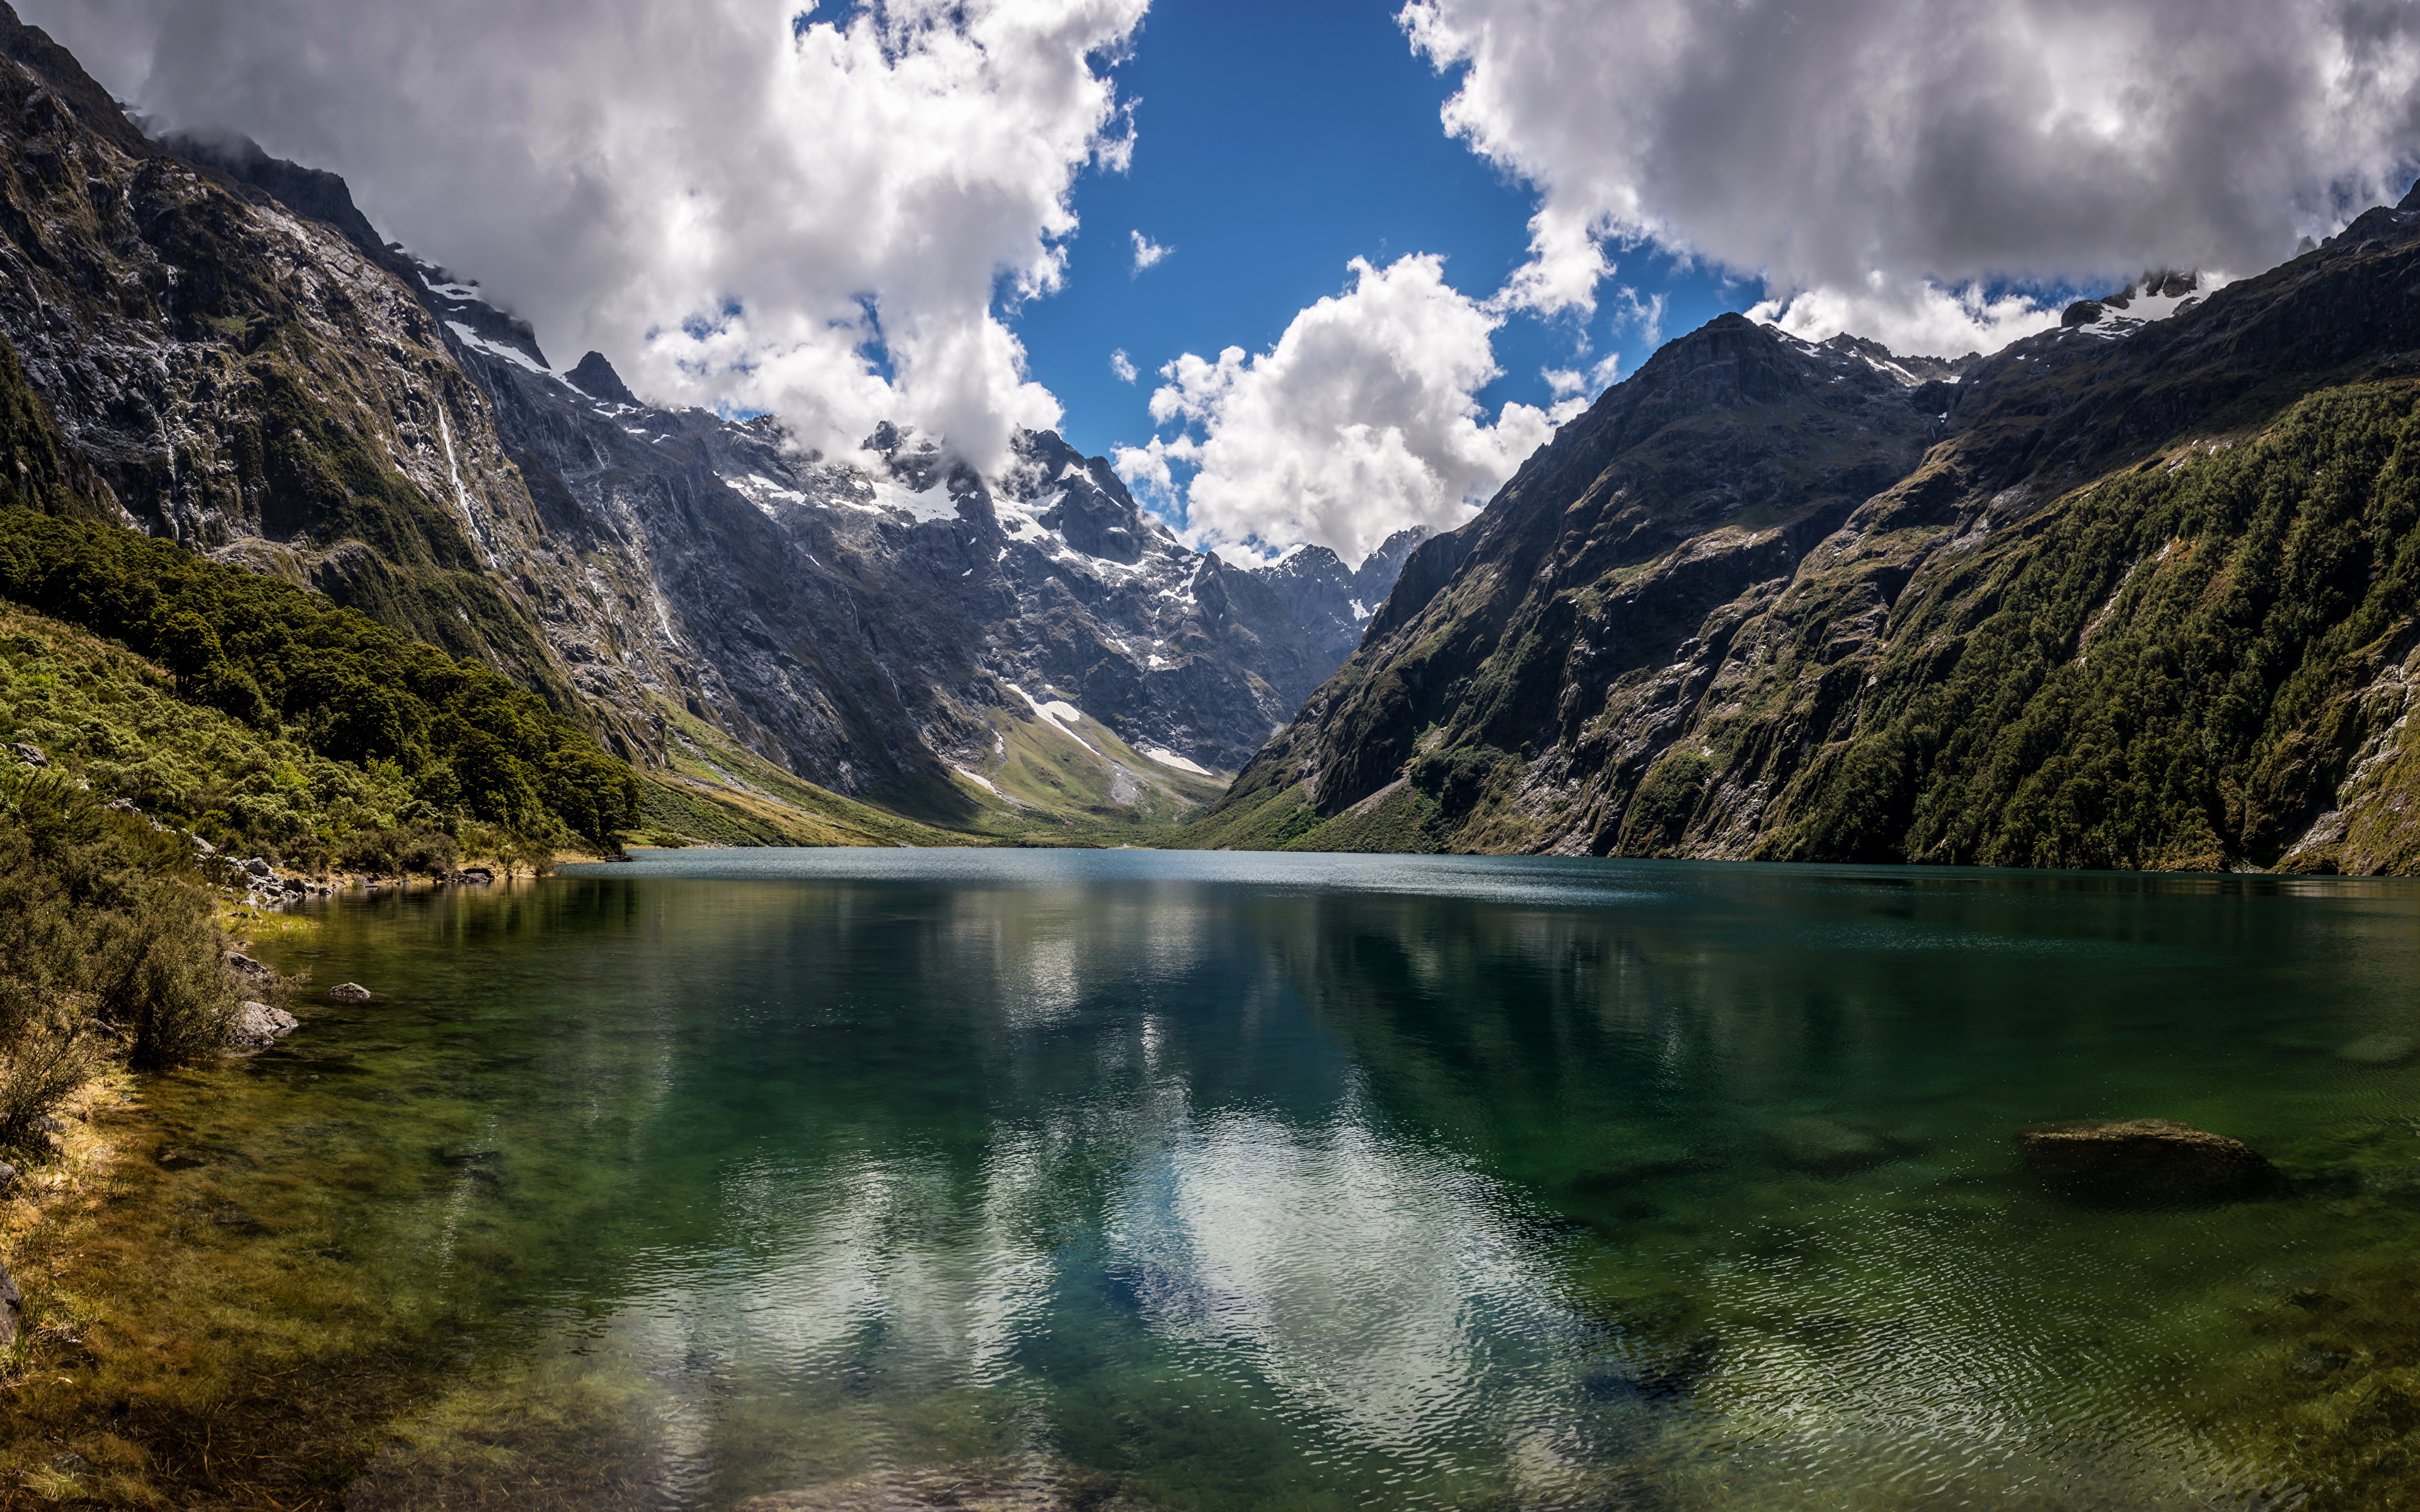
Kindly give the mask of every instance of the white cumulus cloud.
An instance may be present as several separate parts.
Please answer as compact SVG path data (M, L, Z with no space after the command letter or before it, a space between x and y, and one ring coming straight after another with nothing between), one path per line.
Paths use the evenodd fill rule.
M1109 359L1109 363L1112 373L1120 381L1131 384L1137 381L1139 374L1127 352L1123 347L1113 351Z
M1473 395L1498 374L1491 340L1505 316L1450 287L1435 255L1412 254L1382 269L1355 258L1349 289L1299 311L1272 349L1255 356L1229 347L1214 361L1188 353L1165 366L1151 403L1154 420L1179 432L1117 453L1118 471L1148 501L1184 514L1187 537L1199 547L1270 556L1308 541L1326 546L1354 563L1398 530L1417 524L1442 531L1462 523L1581 403L1575 397L1550 409L1508 402L1490 419Z
M1785 324L1812 334L1851 328L1904 350L1988 349L2052 316L2008 285L2117 282L2148 267L2262 269L2374 202L2397 198L2420 141L2420 8L2394 0L1412 0L1398 15L1414 46L1458 81L1443 120L1476 150L1536 188L1529 258L1502 295L1515 309L1592 312L1612 248L1641 239L1761 279Z
M1133 248L1133 271L1138 274L1162 261L1173 252L1173 248L1155 243L1138 229L1130 232Z
M1139 25L1148 0L893 0L860 8L749 0L421 0L407 6L321 0L27 0L23 11L85 59L105 85L168 126L241 131L277 155L345 173L371 221L424 255L480 279L489 295L532 319L556 362L602 348L640 392L669 401L773 409L827 450L850 447L883 418L919 426L985 465L1003 457L1013 426L1055 424L1058 402L1027 376L1023 347L1001 319L1000 303L1048 293L1063 282L1075 177L1090 164L1124 167L1132 139L1109 70Z

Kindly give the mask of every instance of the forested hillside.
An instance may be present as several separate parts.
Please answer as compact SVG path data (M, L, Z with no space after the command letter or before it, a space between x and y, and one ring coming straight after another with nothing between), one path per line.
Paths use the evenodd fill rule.
M2406 872L2420 866L2409 695L2420 674L2420 501L2413 493L2420 401L2420 200L2406 199L2288 264L2142 322L2087 301L2062 327L1943 377L1845 338L1819 349L1732 316L1676 341L1559 435L1468 527L1423 544L1360 648L1187 838L1198 844L2149 868ZM1877 476L1891 434L1921 442ZM1871 420L1843 409L1838 393L1861 390Z

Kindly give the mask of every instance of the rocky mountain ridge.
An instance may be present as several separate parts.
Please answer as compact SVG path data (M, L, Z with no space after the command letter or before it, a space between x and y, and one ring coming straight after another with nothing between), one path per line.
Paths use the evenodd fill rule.
M2070 323L1937 376L1847 337L1817 347L1731 315L1675 341L1563 430L1466 527L1421 545L1354 656L1241 776L1222 808L1191 833L1197 843L2033 865L2406 871L2420 863L2409 787L2419 762L2405 716L2420 614L2411 514L2420 393L2420 193L2265 274L2205 292L2180 277L2071 313Z
M826 786L947 824L1075 811L1163 818L1218 791L1209 774L1238 766L1341 659L1408 540L1355 572L1306 554L1258 572L1192 552L1137 504L1109 469L1048 434L1024 435L1007 476L981 479L917 439L883 434L874 472L803 455L773 423L645 406L598 353L557 374L528 328L468 284L379 239L337 177L277 161L240 138L147 137L61 49L0 6L0 327L116 518L216 556L316 587L415 636L501 667L642 763L676 762L727 742Z

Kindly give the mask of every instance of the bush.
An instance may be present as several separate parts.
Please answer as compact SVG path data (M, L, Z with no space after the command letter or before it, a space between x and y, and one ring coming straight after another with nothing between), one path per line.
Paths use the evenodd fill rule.
M111 810L58 773L0 766L0 1143L23 1145L34 1123L71 1093L113 1052L140 1069L163 1069L197 1060L219 1047L236 1000L224 962L225 944L185 841Z
M350 837L337 852L338 863L343 870L386 875L421 874L439 877L455 869L458 854L455 839L441 831L398 826L365 831Z

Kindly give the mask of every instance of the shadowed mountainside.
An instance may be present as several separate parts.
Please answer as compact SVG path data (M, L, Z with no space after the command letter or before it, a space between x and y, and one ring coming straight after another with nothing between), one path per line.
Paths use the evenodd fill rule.
M1674 342L1558 435L1467 527L1422 544L1359 648L1187 838L1199 844L2148 868L2402 872L2420 864L2410 795L2420 763L2405 717L2420 666L2420 194L2279 268L2137 320L2113 301L2078 305L2066 326L1956 365L1911 363L1848 337L1816 347L1730 315Z

